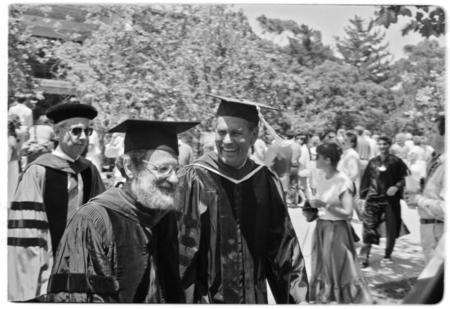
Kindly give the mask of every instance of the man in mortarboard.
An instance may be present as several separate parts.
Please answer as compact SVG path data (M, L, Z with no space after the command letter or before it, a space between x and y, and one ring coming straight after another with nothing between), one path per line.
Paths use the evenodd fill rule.
M47 117L54 122L55 135L59 143L56 149L51 153L43 154L26 167L20 179L8 213L8 300L13 301L43 300L39 297L46 294L48 281L59 241L66 227L66 223L75 210L91 198L104 191L104 186L98 171L92 163L79 156L87 146L89 136L92 131L90 126L91 120L98 116L95 108L86 104L64 103L51 107L47 112Z
M176 173L178 169L178 145L177 134L195 126L198 122L169 122L128 119L108 132L125 132L124 152L119 161L119 169L126 180L122 188L112 188L92 199L75 213L63 236L56 257L49 284L49 300L56 302L108 302L131 303L174 303L183 302L184 296L179 282L177 228L175 214L174 194L178 179Z
M308 285L305 268L305 263L288 213L280 183L275 175L266 167L257 164L248 157L249 150L257 138L259 118L257 108L266 106L244 100L215 96L221 101L217 112L216 143L217 152L207 153L190 165L184 167L180 174L179 190L180 194L178 201L181 214L179 223L180 273L187 303L228 303L241 304L267 303L266 279L268 281L275 299L277 303L297 303L307 301L308 295Z

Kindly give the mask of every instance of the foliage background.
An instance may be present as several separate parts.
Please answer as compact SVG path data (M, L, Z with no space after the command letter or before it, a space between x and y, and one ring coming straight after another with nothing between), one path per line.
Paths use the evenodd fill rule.
M85 14L84 22L96 28L81 44L73 33L73 39L49 40L32 37L21 21L24 10L31 8L50 14L53 6L45 5L11 5L9 24L9 68L8 89L11 96L18 88L31 93L37 89L29 67L30 58L39 63L55 63L51 68L52 78L69 81L75 87L79 101L92 104L100 110L97 125L101 130L129 117L156 119L196 119L201 121L200 131L211 130L216 103L205 94L212 93L243 98L279 107L281 112L263 111L267 119L281 135L289 128L318 133L326 129L351 128L360 123L373 132L391 135L406 128L413 133L423 133L430 125L431 118L445 109L445 49L429 37L433 35L442 35L445 29L438 23L445 17L439 10L396 6L380 7L370 22L356 16L349 21L345 37L336 38L338 48L337 53L322 43L320 32L292 21L273 19L262 16L257 19L265 31L277 34L290 33L289 45L281 47L259 37L253 32L245 15L229 5L77 5ZM405 31L418 31L425 39L416 45L405 47L407 58L393 62L389 54L381 25L387 27L400 15L411 17L411 23ZM426 21L425 12L435 17Z

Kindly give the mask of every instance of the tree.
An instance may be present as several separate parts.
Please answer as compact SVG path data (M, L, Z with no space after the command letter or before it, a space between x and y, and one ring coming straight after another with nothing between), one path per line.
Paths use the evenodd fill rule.
M344 62L357 68L359 73L363 79L367 79L379 83L388 79L390 67L389 62L390 54L387 50L389 44L383 42L385 38L385 34L375 29L372 19L364 28L364 20L356 15L353 19L349 20L350 26L345 27L346 37L343 39L336 37L338 51L342 56Z
M417 132L422 131L430 126L430 119L432 119L445 110L445 48L439 46L438 42L434 40L424 40L415 45L408 45L404 47L408 58L397 61L393 66L394 77L390 82L396 90L397 100L402 102L399 106L398 115L402 122L403 126L408 126Z
M290 20L286 21L278 19L271 19L263 15L257 18L257 19L264 32L280 35L284 33L287 34L289 44L285 47L281 49L295 59L296 59L299 65L308 67L310 68L321 64L327 60L334 60L335 58L330 47L323 45L322 40L321 32L310 28L306 25L303 24L299 26L295 21Z
M433 36L438 37L445 34L445 12L442 7L432 6L410 6L393 5L389 6L382 6L375 12L376 18L375 20L377 24L382 25L387 29L392 24L396 24L400 16L408 19L408 23L402 28L402 35L406 35L411 32L416 32L426 38ZM412 15L415 11L415 16Z
M19 5L10 6L9 12L8 31L8 96L11 97L17 92L22 92L32 94L36 88L36 84L32 77L32 70L29 61L34 55L37 49L36 48L31 37L31 34L21 20L24 8Z
M158 6L116 5L97 5L83 7L88 11L87 22L98 25L98 29L81 44L68 41L55 48L54 53L61 63L58 73L60 77L70 81L76 87L82 102L92 102L100 111L98 118L100 122L116 123L126 117L139 117L153 119L200 119L202 129L211 129L211 120L216 106L207 93L220 93L226 95L240 97L283 107L285 103L274 89L285 89L275 85L289 81L283 70L290 67L287 55L283 53L274 45L257 37L252 31L245 16L240 12L235 12L223 5L198 6L184 5ZM267 113L269 119L283 122L278 115Z
M364 124L364 126L372 130L377 131L381 129L380 124L386 122L390 114L395 108L392 96L389 90L369 80L362 80L358 70L353 66L329 61L303 74L305 87L301 96L308 98L309 103L296 113L298 119L294 122L299 129L306 130L321 131L327 129L336 129L343 127L350 129L359 124Z

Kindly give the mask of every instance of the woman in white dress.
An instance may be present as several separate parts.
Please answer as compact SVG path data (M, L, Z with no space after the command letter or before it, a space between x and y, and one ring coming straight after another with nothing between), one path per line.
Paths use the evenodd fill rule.
M316 187L317 191L316 195L310 198L311 206L319 209L318 217L313 238L312 259L312 273L310 285L310 300L314 303L372 303L372 301L367 284L360 269L355 249L349 219L353 213L353 198L355 191L352 181L343 173L338 171L337 166L342 152L336 143L325 143L317 146L317 168L323 172L318 175Z

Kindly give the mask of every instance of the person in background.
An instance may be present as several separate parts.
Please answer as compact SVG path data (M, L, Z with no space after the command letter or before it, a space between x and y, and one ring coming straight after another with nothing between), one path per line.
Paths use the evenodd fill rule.
M118 187L122 186L125 182L126 179L124 178L117 167L117 162L123 154L124 150L124 134L119 132L114 132L109 141L105 144L104 155L107 160L112 161L111 165L113 164L112 172L111 179L112 177L111 183L113 186Z
M354 184L359 189L360 177L359 155L356 151L357 143L357 137L354 133L349 131L345 133L345 138L343 144L343 153L341 157L337 166L338 170L346 175ZM356 193L358 193L356 189Z
M47 111L47 115L54 123L55 134L59 143L56 149L51 153L44 154L28 165L23 173L12 201L8 217L8 300L13 301L35 301L44 300L40 297L46 294L49 276L58 245L66 226L72 215L80 206L91 198L104 191L104 187L98 171L92 163L80 156L87 146L89 136L92 131L90 127L91 120L98 116L95 108L89 105L72 103L64 103L53 106Z
M257 103L214 95L220 102L217 112L216 141L217 153L209 153L202 156L192 164L183 168L180 174L179 199L179 208L181 213L179 225L180 273L186 295L186 303L215 303L244 304L267 303L266 280L270 286L276 303L299 303L308 301L308 285L304 261L278 179L266 166L256 164L247 156L258 135L258 126L260 118L257 107L271 108Z
M369 130L365 129L363 133L364 138L368 141L370 148L370 153L369 158L372 158L376 156L377 154L377 142L372 138L372 134Z
M292 150L291 160L290 164L289 181L289 186L287 200L288 205L297 206L298 201L299 179L298 173L299 171L299 163L302 153L302 148L300 144L296 140L296 133L291 129L286 132L287 141Z
M42 112L40 108L35 108L33 111L33 115L34 123L29 129L29 140L34 141L42 145L49 145L48 148L53 151L54 145L50 146L55 138L55 134L53 129L51 125L49 125L49 121L47 117L44 112Z
M343 148L343 145L345 137L345 132L346 132L344 128L339 128L336 133L336 141L338 145L342 148Z
M322 136L321 140L323 144L324 143L335 143L338 145L339 145L337 140L336 133L334 130L330 129L328 130L326 130Z
M401 132L396 134L395 138L395 142L391 147L390 149L390 153L398 157L404 161L405 163L407 159L408 148L405 144L406 139L405 135L406 134Z
M122 188L112 188L92 199L75 213L61 240L49 283L49 297L52 302L103 302L134 303L179 303L185 301L179 278L178 267L178 250L175 195L178 178L176 174L179 166L177 134L194 126L199 122L170 122L127 119L109 131L125 133L124 152L119 168L126 180Z
M19 158L18 140L16 130L19 126L20 121L18 116L13 114L8 117L8 175L7 182L8 180L7 205L8 209L10 208L11 202L17 186L19 177L19 167L20 169Z
M259 131L258 137L254 144L252 148L253 150L250 157L256 163L262 165L264 164L265 157L267 149L267 146L263 139L265 135L265 131L263 126L260 126Z
M194 159L194 153L192 147L186 143L183 137L180 137L178 140L179 155L178 159L181 166L187 165L191 163Z
M317 155L316 151L316 147L320 144L320 137L317 135L313 135L309 140L309 148L311 155L311 160L314 161L316 160Z
M312 272L310 284L310 302L325 304L330 303L355 303L370 304L372 301L368 286L360 269L353 241L353 237L349 220L353 213L353 197L355 193L355 186L348 177L336 168L341 155L340 147L334 143L323 143L317 147L317 168L321 170L317 183L317 192L315 196L309 198L309 202L313 208L319 209L316 227L314 233L312 253L311 257L312 263Z
M430 136L430 143L435 150L432 160L428 163L426 177L424 181L423 188L418 187L417 190L411 190L411 192L407 192L408 197L406 201L409 206L416 205L420 219L421 245L423 249L425 264L429 262L439 241L445 232L446 203L445 194L445 166L446 162L445 147L445 116L439 116L435 129Z
M357 146L356 151L358 152L360 159L360 168L361 172L364 172L368 163L368 161L371 157L371 147L369 141L365 138L364 133L365 128L359 125L354 128L356 129L355 130L357 135ZM362 178L362 173L361 176Z
M402 229L405 227L401 219L401 213L400 200L403 194L403 189L405 185L405 177L408 173L408 169L405 163L398 157L389 153L389 149L391 145L391 140L386 136L380 136L378 143L380 154L369 161L366 169L361 180L360 189L360 198L365 201L365 205L362 216L363 226L363 246L361 249L360 254L363 259L363 267L369 267L369 262L370 252L372 244L379 244L379 236L378 228L382 222L385 222L387 235L386 245L384 257L381 261L382 265L392 264L392 260L391 256L394 249L396 239L400 236Z
M96 130L94 130L89 138L89 142L85 158L92 162L96 167L98 171L102 171L102 154L100 140L99 135Z
M407 132L405 134L405 146L407 147L408 151L409 152L414 145L413 136L411 133Z
M422 146L422 140L421 136L414 136L413 138L414 144L411 148L407 155L407 165L411 173L411 177L415 177L417 184L421 178L425 178L426 174L426 169L425 150Z
M264 165L266 166L277 175L281 182L283 191L286 198L289 194L290 182L290 174L292 159L292 148L289 141L287 141L281 138L275 137L271 144L269 145L265 155ZM290 205L294 201L289 200Z
M311 162L311 153L308 147L308 142L309 142L307 133L300 132L297 137L298 142L301 146L301 155L299 159L299 173L298 171L300 188L304 193L308 186L308 178L310 174Z
M20 126L17 130L17 134L19 139L19 146L28 139L28 132L29 128L33 125L33 116L32 107L30 100L28 96L22 93L17 93L14 101L8 110L8 115L15 115L19 116L20 122Z
M430 145L428 140L427 137L423 136L422 137L421 146L423 147L424 151L424 159L426 162L430 162L433 155L434 151L433 147Z

